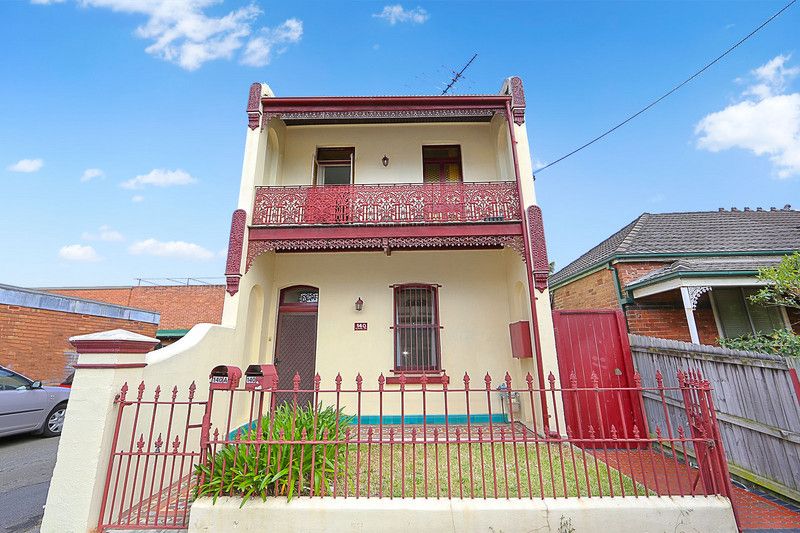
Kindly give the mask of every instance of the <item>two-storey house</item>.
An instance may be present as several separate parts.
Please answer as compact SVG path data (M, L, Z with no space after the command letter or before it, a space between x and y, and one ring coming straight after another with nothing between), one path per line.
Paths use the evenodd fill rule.
M382 373L390 387L404 374L407 383L418 383L423 374L431 385L441 382L443 373L459 379L466 373L481 379L488 371L499 384L506 371L522 386L529 371L536 386L544 387L547 372L557 372L547 282L548 268L541 212L536 202L525 119L525 101L520 78L508 78L499 94L460 96L319 97L278 97L264 84L252 84L248 107L248 128L238 208L232 220L223 325L244 329L243 348L249 362L276 363L282 388L291 388L295 373L308 388L316 372L329 379L340 371L347 381L358 372L371 383Z

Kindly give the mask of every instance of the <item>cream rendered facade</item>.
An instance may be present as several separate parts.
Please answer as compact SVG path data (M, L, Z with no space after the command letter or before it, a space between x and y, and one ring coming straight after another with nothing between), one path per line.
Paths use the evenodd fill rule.
M486 249L393 250L389 256L382 251L326 251L279 253L268 251L257 256L248 270L246 250L242 255L238 293L226 295L222 324L240 332L242 354L247 362L271 364L275 357L280 293L285 288L302 285L319 289L315 370L329 386L338 372L351 387L359 373L369 385L375 385L379 375L392 376L394 355L393 285L411 283L438 285L439 300L441 367L458 387L465 372L479 382L489 372L496 387L508 371L516 388L525 388L527 374L555 375L558 384L558 372L548 291L530 290L522 256L510 248ZM423 184L422 146L455 144L461 147L463 182L515 181L514 159L506 116L497 114L485 122L438 122L424 123L287 125L279 118L265 119L262 127L248 130L238 207L246 212L248 227L252 222L256 186L312 186L314 182L314 154L319 147L354 147L354 184ZM516 140L522 212L536 204L526 126L512 123ZM512 357L509 324L520 321L538 322L542 369L537 368L537 357L522 359ZM531 318L530 296L535 293L536 321ZM274 97L270 89L262 84L262 98ZM363 311L356 311L353 303L360 297L364 303ZM367 323L367 331L354 331L354 323ZM550 413L550 428L555 427L553 416L560 411L560 405ZM366 405L363 412L375 411L375 406ZM388 157L389 165L381 163L384 156ZM531 413L526 404L521 411ZM304 382L300 388L313 388Z

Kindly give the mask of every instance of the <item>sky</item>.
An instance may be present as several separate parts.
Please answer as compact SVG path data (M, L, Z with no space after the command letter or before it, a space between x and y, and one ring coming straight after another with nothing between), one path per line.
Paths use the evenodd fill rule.
M231 213L236 206L246 130L245 106L250 82L267 82L278 95L437 94L473 53L479 54L454 92L496 93L507 76L518 75L524 80L527 104L526 122L536 166L551 162L631 114L703 66L782 7L783 2L403 2L273 2L241 0L0 0L0 283L24 286L130 285L140 278L222 277ZM800 6L795 5L714 67L650 111L608 137L564 161L536 174L537 199L543 210L550 259L563 266L642 213L800 205Z

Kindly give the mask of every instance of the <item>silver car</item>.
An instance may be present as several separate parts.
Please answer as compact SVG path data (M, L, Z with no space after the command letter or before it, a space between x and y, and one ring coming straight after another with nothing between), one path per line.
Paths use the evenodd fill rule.
M59 436L62 431L70 389L62 387L42 386L41 381L33 381L15 372L0 366L0 437L16 434L32 432L40 434L46 437Z

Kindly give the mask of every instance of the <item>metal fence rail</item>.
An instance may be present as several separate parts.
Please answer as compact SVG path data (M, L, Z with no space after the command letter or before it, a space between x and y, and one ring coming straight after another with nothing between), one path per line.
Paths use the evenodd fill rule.
M652 497L659 494L698 497L717 495L730 497L731 487L708 382L697 373L677 374L678 386L665 386L662 380L644 387L637 376L633 387L600 387L596 376L591 387L577 387L574 375L570 387L558 388L551 373L547 389L536 388L531 374L517 387L508 374L498 383L488 375L474 381L467 375L453 383L448 375L405 377L390 385L382 375L370 387L358 374L352 386L344 386L340 374L325 388L319 376L304 389L297 374L290 390L279 390L277 378L258 384L248 376L242 389L239 385L241 371L232 367L216 367L232 369L230 376L212 375L207 401L195 400L192 386L185 401L173 387L170 399L161 398L161 388L154 389L152 399L145 398L146 384L139 385L137 399L128 398L126 385L120 393L117 426L109 464L98 529L178 529L186 527L190 502L197 496L257 498L305 496L315 498L537 498ZM663 418L642 428L622 405L632 396L640 402L647 398L661 403ZM576 411L573 425L566 427L560 417L542 419L542 398L552 414L561 403ZM698 468L692 468L681 459L688 454L696 457ZM313 398L305 406L300 398ZM664 448L678 452L661 454Z

